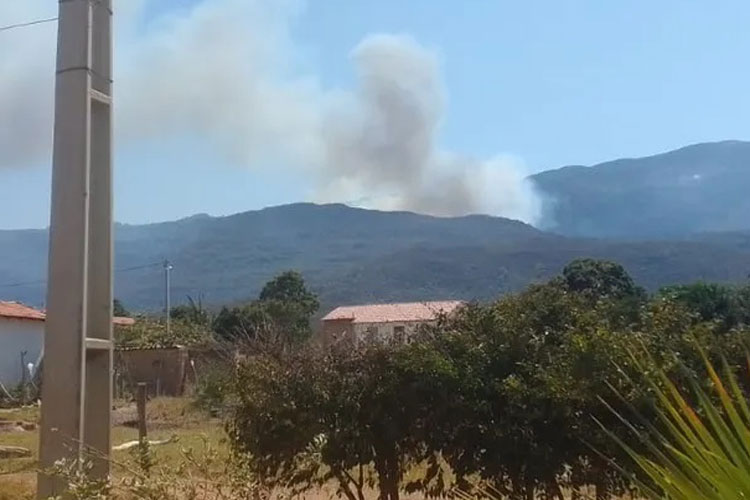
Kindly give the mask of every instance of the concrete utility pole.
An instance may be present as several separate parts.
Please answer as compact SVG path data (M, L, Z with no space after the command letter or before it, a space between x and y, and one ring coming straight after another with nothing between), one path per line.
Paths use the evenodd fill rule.
M55 105L55 119L46 328L44 351L40 453L41 470L49 468L60 458L90 458L94 461L93 476L102 477L109 473L112 383L112 168L111 164L112 76L112 0L59 0L59 16ZM38 479L38 499L60 494L67 485L40 472Z

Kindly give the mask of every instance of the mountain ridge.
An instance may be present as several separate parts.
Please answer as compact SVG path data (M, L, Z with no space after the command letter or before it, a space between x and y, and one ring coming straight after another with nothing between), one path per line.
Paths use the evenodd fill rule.
M544 199L541 228L570 236L645 239L657 237L680 237L686 234L711 231L750 230L750 219L746 215L750 209L746 194L750 189L750 142L731 140L709 143L701 143L647 157L620 159L591 166L570 166L538 173L530 178Z
M287 268L301 271L326 308L344 304L441 299L487 300L557 274L568 261L580 257L608 258L620 261L650 290L666 284L700 279L729 282L743 281L750 267L750 233L727 233L717 237L655 242L629 242L576 238L543 232L519 221L479 215L443 219L406 212L382 212L336 205L295 204L216 218L188 218L177 221L139 226L119 226L116 230L116 266L115 283L116 295L132 310L158 311L162 305L163 289L162 259L168 258L174 266L172 296L175 304L185 301L186 296L203 296L204 302L215 305L248 300L257 295L264 282ZM44 299L44 281L47 247L46 230L0 232L0 299L40 304ZM34 283L5 289L2 284Z
M750 203L744 196L750 189L750 142L726 141L719 143L699 144L647 158L619 160L591 167L568 167L539 174L534 177L554 204L548 207L546 231L518 221L481 214L457 217L436 217L410 212L379 211L334 204L295 203L221 216L198 214L180 219L140 225L115 224L116 295L133 310L159 311L164 296L162 263L167 258L173 265L173 304L183 302L186 296L202 296L205 303L217 305L247 300L256 296L264 282L285 269L300 270L326 307L361 302L406 301L453 298L484 301L557 274L568 261L582 256L619 260L646 288L697 280L735 282L746 281L750 267ZM0 230L0 300L18 300L36 305L43 303L47 255L47 229ZM709 183L688 176L719 172ZM689 190L674 180L685 176ZM746 224L736 224L726 215L736 213L736 221ZM652 178L633 174L645 170ZM679 208L694 203L689 211Z

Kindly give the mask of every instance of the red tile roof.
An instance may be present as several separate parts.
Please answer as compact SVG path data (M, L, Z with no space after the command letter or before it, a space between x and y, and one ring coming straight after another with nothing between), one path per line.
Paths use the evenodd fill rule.
M369 305L347 306L338 307L321 319L324 321L349 320L356 323L414 322L421 321L430 321L436 319L440 313L449 314L465 303L461 301L432 301L430 302L400 303Z
M46 317L45 312L22 304L17 302L8 302L0 301L0 318L5 318L38 321L45 321ZM119 326L130 326L136 323L133 318L119 317L113 317L113 324Z
M17 302L6 302L0 301L0 317L38 321L45 321L45 313L36 309L24 305Z
M135 319L128 317L120 317L116 316L114 317L113 318L113 324L117 326L131 326L135 324Z

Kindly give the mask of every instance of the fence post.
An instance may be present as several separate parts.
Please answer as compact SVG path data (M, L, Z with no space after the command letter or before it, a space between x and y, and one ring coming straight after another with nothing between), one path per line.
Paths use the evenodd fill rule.
M140 382L137 386L137 402L138 420L139 438L139 442L143 443L147 438L146 413L147 383Z

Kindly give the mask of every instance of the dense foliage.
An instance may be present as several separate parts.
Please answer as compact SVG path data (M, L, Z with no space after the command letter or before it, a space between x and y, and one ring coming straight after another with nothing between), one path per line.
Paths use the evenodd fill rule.
M130 314L119 299L115 298L113 301L113 315L116 317L126 317L130 316Z
M135 325L116 328L115 333L118 346L144 348L182 346L193 347L217 346L217 342L230 351L236 349L239 344L259 340L268 341L272 339L284 344L298 344L309 338L311 331L311 319L319 307L317 296L308 290L301 274L292 270L282 273L266 284L257 300L230 308L224 307L215 315L203 306L202 298L194 299L188 295L186 304L179 305L171 309L169 332L164 318L144 315L136 318ZM127 313L120 302L115 300L117 310Z
M308 290L301 274L294 271L288 271L279 275L266 284L259 295L258 299L247 304L231 308L223 307L213 321L213 328L218 338L230 342L237 342L243 340L283 336L283 341L293 344L307 340L312 332L310 322L319 307L317 296Z
M171 320L169 332L163 319L145 316L135 317L135 325L115 328L115 340L118 347L137 348L170 348L178 346L189 347L204 346L212 343L212 334L209 328L199 323L194 323L185 319Z
M711 394L702 388L703 379L694 375L690 377L693 404L688 403L686 396L663 370L656 370L645 379L655 397L654 407L657 425L634 409L633 414L621 416L634 422L630 427L633 436L648 453L639 452L621 436L610 434L635 463L641 474L635 474L623 469L623 473L634 480L645 497L656 500L667 498L678 500L715 500L735 498L748 498L750 494L750 443L750 409L738 378L726 360L722 360L721 376L710 359L703 356L706 371L711 387ZM640 353L647 357L649 353Z
M503 293L520 291L530 283L553 278L569 260L582 256L610 259L624 264L639 284L652 292L665 285L699 280L728 283L744 281L750 269L750 232L686 236L683 240L662 241L666 234L659 233L648 241L614 241L565 237L539 231L518 221L482 216L439 218L409 213L368 211L339 205L320 206L305 204L271 208L227 217L197 217L163 224L117 226L115 250L118 269L141 268L117 274L116 294L131 311L157 310L162 306L164 290L161 266L140 267L148 263L158 263L168 256L174 267L171 284L173 299L203 293L208 304L235 304L258 296L266 281L290 267L302 272L326 309L342 304L429 300L436 298L490 300ZM0 283L42 282L48 249L45 230L0 231ZM4 290L5 298L36 305L44 302L44 286L35 284ZM624 223L643 226L646 217L639 202L624 192ZM732 213L744 223L745 213L732 204ZM665 214L692 217L696 212L675 211ZM590 200L588 195L575 197L574 203ZM737 183L736 187L747 190L747 184ZM567 196L552 197L563 203ZM712 200L721 198L711 191ZM654 193L663 196L661 187Z
M692 301L670 292L648 297L619 265L586 260L571 263L559 277L486 305L473 304L421 331L413 343L401 345L336 345L327 350L302 349L249 356L237 369L235 388L238 402L229 427L235 449L251 454L254 471L270 483L304 490L334 478L347 499L361 499L363 489L374 483L383 499L394 500L405 490L438 496L457 484L465 488L479 479L510 498L560 498L566 488L579 498L584 487L595 486L598 499L622 493L632 486L611 464L609 456L627 464L630 459L593 418L617 434L628 430L601 398L617 411L632 406L650 416L649 392L637 381L654 366L673 376L677 385L690 383L681 367L695 371L703 364L693 345L697 338L711 356L726 352L733 367L740 363L738 346L749 336L744 323L748 309L728 316L722 306L709 315L702 300ZM636 347L652 355L636 364L630 354ZM743 297L745 289L725 288L730 296ZM732 301L740 311L746 302ZM613 387L623 400L611 397Z

